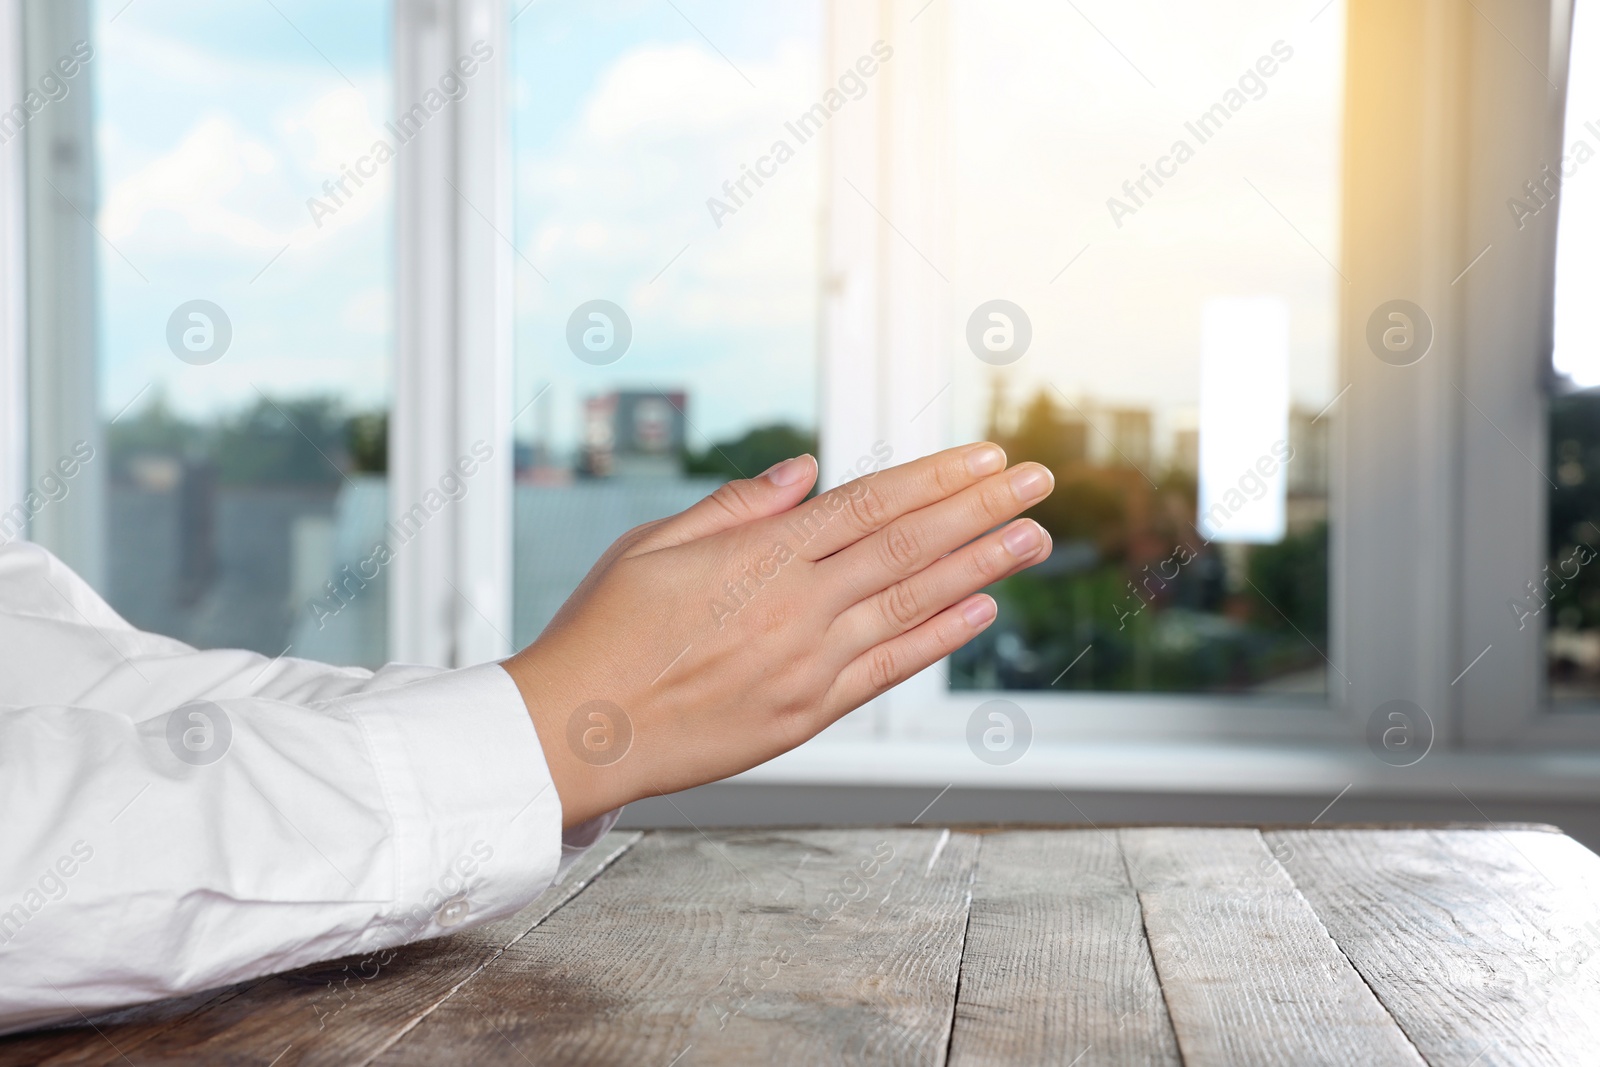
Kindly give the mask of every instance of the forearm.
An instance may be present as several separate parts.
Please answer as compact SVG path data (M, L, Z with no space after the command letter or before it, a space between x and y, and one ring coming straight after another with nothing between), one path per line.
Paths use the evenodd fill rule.
M556 878L562 855L560 804L517 694L498 667L491 665L312 707L249 698L210 704L213 748L187 749L165 715L138 722L106 709L59 707L9 708L0 713L0 804L10 820L0 850L0 1030L202 989L316 961L440 934L516 910ZM183 712L182 729L202 729Z

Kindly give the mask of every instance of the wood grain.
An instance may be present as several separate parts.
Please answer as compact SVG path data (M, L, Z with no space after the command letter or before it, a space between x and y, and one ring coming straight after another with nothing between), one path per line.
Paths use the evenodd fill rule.
M1142 917L1115 834L1091 830L1057 832L1011 832L983 837L964 954L950 1061L953 1067L1072 1063L1079 1067L1102 1065L1179 1065L1176 1042L1145 938Z
M139 1063L267 1065L358 1064L367 1062L513 943L573 898L642 836L638 832L609 834L574 865L566 878L516 914L452 936L405 946L381 956L334 961L187 998L139 1007L94 1019L92 1026L0 1040L0 1064L58 1067Z
M1421 1065L1421 1056L1342 953L1257 831L1249 830L1119 830L1132 882L1138 888L1148 940L1184 1062L1192 1067L1297 1064Z
M777 832L654 832L585 894L517 944L383 1055L381 1065L463 1062L486 1065L791 1063L940 1064L946 1052L977 843L974 837L935 830L866 830Z
M1360 973L1432 1065L1561 1065L1600 1062L1600 925L1600 858L1567 837L1525 832L1329 831L1271 833L1266 838L1283 856L1286 868Z
M1168 828L991 831L980 836L932 829L669 832L608 837L558 887L515 916L450 938L408 946L378 967L347 960L94 1018L92 1025L0 1039L0 1064L437 1064L616 1063L674 1065L765 1062L931 1064L1069 1064L1311 1064L1556 1065L1600 1060L1600 858L1557 832L1496 827L1474 829Z

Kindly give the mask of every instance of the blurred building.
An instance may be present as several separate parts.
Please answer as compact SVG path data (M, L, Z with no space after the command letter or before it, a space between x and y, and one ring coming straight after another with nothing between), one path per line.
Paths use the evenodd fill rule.
M618 391L585 400L583 416L583 441L578 466L579 473L586 477L667 478L683 476L683 455L687 440L687 394L682 391Z
M292 536L297 526L318 519L332 531L342 493L332 484L266 484L220 485L211 463L149 454L132 458L107 487L106 549L108 566L107 596L112 605L133 625L205 647L240 647L275 656L289 643L297 613L305 610L295 593L295 572L306 568L296 557L308 551L305 538Z
M614 539L635 526L684 510L723 484L720 478L678 476L661 480L583 479L568 485L517 485L514 498L515 520L518 537L514 558L513 641L519 646L534 640ZM709 589L700 603L684 602L682 608L712 616L714 595Z
M1292 534L1305 531L1327 521L1329 514L1329 419L1318 419L1316 413L1297 407L1291 409L1289 422L1290 442L1294 457L1287 465L1288 483L1287 488L1286 519L1288 529Z
M1153 459L1152 438L1152 414L1147 408L1111 407L1087 412L1103 432L1090 434L1090 460L1100 466L1132 466L1141 470L1149 470Z
M1173 470L1197 476L1199 468L1199 429L1191 427L1177 429L1174 434L1170 466Z

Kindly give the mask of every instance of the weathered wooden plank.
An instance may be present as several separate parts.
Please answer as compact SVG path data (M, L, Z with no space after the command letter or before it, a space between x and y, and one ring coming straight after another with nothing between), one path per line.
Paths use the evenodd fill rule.
M466 1062L485 1065L793 1063L940 1064L946 1053L977 840L936 829L652 833L588 892L513 946L480 976L393 1046L378 1062L385 1065Z
M952 1067L1072 1063L1078 1067L1104 1065L1179 1065L1177 1045L1145 938L1140 907L1114 834L1092 830L1007 832L983 837L963 960L950 1060Z
M1364 1062L1455 1064L1561 1064L1594 1060L1600 1030L1589 1006L1600 1000L1600 859L1556 832L1497 830L1177 830L1005 832L984 836L969 924L963 908L979 838L928 830L664 835L646 841L647 862L624 861L531 935L516 937L575 892L586 871L512 920L404 950L365 981L335 964L95 1018L96 1026L0 1040L0 1064L227 1063L383 1063L663 1062L940 1062L947 1039L956 1063L1174 1062L1174 1046L1189 1064ZM963 934L966 942L954 1033L949 1026ZM589 858L590 872L607 858L611 839Z
M1346 955L1432 1065L1550 1065L1595 1062L1600 1056L1600 1020L1593 1008L1600 1000L1600 858L1567 837L1537 832L1344 831L1272 832L1269 842Z
M1183 1060L1191 1067L1297 1064L1419 1065L1424 1061L1341 952L1256 830L1151 829L1118 831L1133 883L1139 891L1147 935Z
M636 832L610 834L574 865L567 878L514 915L449 937L418 943L375 956L330 962L245 983L225 991L135 1008L93 1019L93 1026L0 1040L0 1064L70 1067L125 1065L134 1053L138 1063L248 1064L252 1067L366 1063L514 942L580 893L603 870L643 836Z
M256 979L236 985L90 1016L81 1024L0 1037L0 1067L32 1067L37 1064L58 1067L128 1062L124 1057L167 1028L179 1027L211 1005L239 995L264 979Z

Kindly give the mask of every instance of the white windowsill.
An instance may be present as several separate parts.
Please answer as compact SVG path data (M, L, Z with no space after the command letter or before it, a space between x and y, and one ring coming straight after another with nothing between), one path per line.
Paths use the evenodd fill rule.
M1081 790L1172 793L1267 794L1333 794L1349 785L1353 795L1494 799L1563 799L1600 801L1600 753L1549 750L1473 753L1435 749L1410 768L1390 768L1360 745L1244 744L1233 742L1036 742L1017 763L992 767L978 760L961 741L872 741L819 739L730 780L746 784L910 786Z

